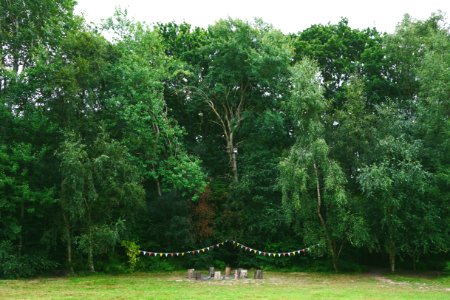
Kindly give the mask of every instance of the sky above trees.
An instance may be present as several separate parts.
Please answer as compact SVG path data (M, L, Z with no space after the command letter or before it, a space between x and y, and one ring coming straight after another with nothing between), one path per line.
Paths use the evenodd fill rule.
M157 22L185 21L195 26L206 27L219 19L227 17L252 20L256 17L260 18L286 33L295 33L305 29L314 24L336 23L343 17L348 18L350 27L362 29L375 27L382 32L393 33L397 24L404 14L409 13L413 18L425 19L432 13L440 10L446 13L450 12L450 2L445 0L414 1L408 0L395 0L367 1L345 0L341 1L327 0L306 1L284 0L273 1L265 0L235 0L221 1L199 0L188 1L178 0L155 1L137 0L77 0L76 12L83 13L88 21L97 22L112 15L116 7L126 8L130 16L138 20L150 23Z

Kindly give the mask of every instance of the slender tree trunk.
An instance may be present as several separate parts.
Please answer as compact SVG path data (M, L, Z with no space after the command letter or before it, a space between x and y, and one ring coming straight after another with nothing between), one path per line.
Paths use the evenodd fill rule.
M394 240L394 231L392 225L393 224L389 224L387 230L388 228L388 235L386 243L387 243L387 248L386 246L387 253L389 257L390 270L393 274L395 271L395 264L396 250L396 246Z
M67 217L65 213L63 211L63 217L65 225L66 235L66 243L67 257L67 261L69 269L69 273L71 274L75 273L74 272L72 261L72 248L71 231L70 224Z
M315 163L313 165L315 173L316 179L317 201L317 214L325 234L329 250L332 257L332 262L335 272L338 272L338 257L336 253L336 248L327 228L326 223L322 215L321 210L322 201L321 198L321 189L320 184L317 167Z
M237 163L237 153L234 152L234 148L233 147L232 159L232 163L231 161L232 166L233 178L236 183L238 182L238 178Z
M218 109L212 100L207 100L207 103L213 112L216 116L218 121L216 123L222 128L226 142L226 148L229 158L229 162L232 170L233 180L234 182L238 182L237 154L234 151L235 147L234 140L234 134L242 120L241 114L243 107L245 98L244 95L245 95L244 91L246 87L241 85L241 94L239 103L236 108L223 103L222 106L222 113L220 113ZM224 98L227 99L228 95Z
M395 271L395 255L396 257L395 250L392 248L390 249L388 254L389 254L390 270L393 274Z
M67 234L67 260L69 268L69 272L70 274L74 274L74 272L72 260L72 243L70 231L70 228L65 229L68 231Z
M159 178L156 179L157 192L159 197L163 196L162 195L162 193L160 183Z
M90 212L90 209L86 202L87 213L88 231L88 240L89 238L88 247L88 265L89 269L91 272L95 272L94 262L93 255L93 239L92 224L92 220Z
M232 171L233 176L233 180L234 182L238 182L238 178L237 161L237 154L235 151L235 147L233 141L233 133L229 133L229 138L227 142L227 150Z
M92 230L93 229L89 228L89 236L88 261L89 269L91 272L95 272L94 262L93 257L93 243Z
M20 219L21 229L19 235L18 253L19 258L22 254L23 244L23 237L24 219L24 211L25 213L24 207L24 203L22 200L20 207Z

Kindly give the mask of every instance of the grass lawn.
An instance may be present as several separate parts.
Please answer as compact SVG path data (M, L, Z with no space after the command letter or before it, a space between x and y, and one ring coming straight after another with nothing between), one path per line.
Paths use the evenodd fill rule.
M265 272L263 280L245 279L241 280L203 281L186 280L184 271L170 273L139 273L127 275L98 275L57 278L42 278L26 280L0 280L0 299L174 299L306 299L432 299L436 300L445 299L450 299L450 277L441 277L430 279L415 276L364 274L343 274L287 273Z

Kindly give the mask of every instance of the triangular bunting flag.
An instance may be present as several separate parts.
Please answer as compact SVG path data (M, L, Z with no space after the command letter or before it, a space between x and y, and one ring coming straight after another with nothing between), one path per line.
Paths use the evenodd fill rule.
M145 256L147 252L146 251L142 251L143 255Z
M186 253L182 252L181 255L184 256L185 254Z
M168 253L165 253L165 257L169 256L168 255Z
M281 257L281 253L278 253L278 256Z
M164 256L163 255L163 253L159 253L160 257Z

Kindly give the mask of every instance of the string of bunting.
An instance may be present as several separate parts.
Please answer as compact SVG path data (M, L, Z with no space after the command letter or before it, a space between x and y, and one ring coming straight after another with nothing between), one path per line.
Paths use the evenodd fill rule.
M221 247L225 245L225 243L232 243L235 247L239 247L244 250L254 254L259 255L273 257L278 257L293 256L297 255L306 254L312 248L310 247L296 250L288 252L268 252L260 250L254 249L236 241L232 240L226 240L226 241L215 244L204 248L187 251L181 252L164 252L146 251L140 250L141 254L145 256L166 257L173 257L189 255L194 255L204 253L213 249Z

